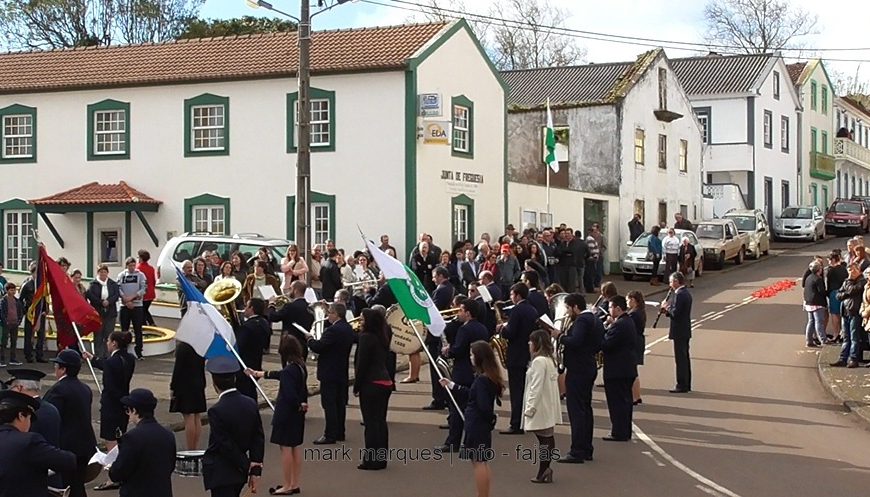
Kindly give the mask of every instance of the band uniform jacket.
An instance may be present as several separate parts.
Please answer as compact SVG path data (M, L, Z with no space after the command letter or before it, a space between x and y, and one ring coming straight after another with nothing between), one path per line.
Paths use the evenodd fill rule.
M322 382L348 382L349 358L354 339L354 333L350 325L344 319L340 319L326 328L319 340L309 340L308 345L312 351L319 354L317 372L317 379Z
M603 376L605 380L612 379L627 379L637 377L636 345L637 337L637 331L633 319L625 312L618 317L606 331L602 344L602 350L604 354L604 371Z
M355 377L353 385L353 392L358 394L364 385L376 381L386 381L391 380L389 373L386 366L389 345L382 343L380 338L376 334L370 333L361 333L359 337L358 351L355 362Z
M286 304L279 310L271 307L268 312L268 320L272 322L282 322L282 331L291 334L299 340L302 346L303 352L303 357L307 357L308 353L308 349L305 335L292 324L296 323L306 330L311 330L314 323L314 316L308 309L308 303L302 296Z
M265 440L261 418L256 401L240 393L234 388L223 393L217 403L208 410L208 417L210 428L209 442L203 458L203 476L205 489L210 490L217 487L242 485L247 482L251 462L263 463Z
M76 458L73 453L56 448L47 442L40 434L32 432L20 432L10 424L0 425L0 497L48 497L48 480L47 473L49 469L59 473L70 472L76 470Z
M367 304L371 307L375 305L381 305L388 309L393 305L398 304L394 294L388 284L383 284L375 293L366 299Z
M449 309L451 306L454 294L454 289L450 284L445 282L437 286L432 295L432 300L436 308L440 311ZM425 339L425 344L428 345L436 344L440 343L441 338L430 333L428 333Z
M40 406L36 413L36 422L32 421L30 432L37 433L43 436L48 443L56 447L60 447L60 430L61 422L60 415L56 407L43 399L39 399Z
M322 285L322 298L328 301L333 301L335 293L343 287L340 268L333 259L328 259L321 265L320 274L319 274Z
M60 440L60 448L72 452L81 458L89 458L95 453L96 439L92 425L91 409L92 401L92 390L75 376L65 376L49 389L43 399L53 404L57 409L61 419Z
M538 316L548 314L549 310L549 305L547 301L546 296L541 292L536 289L530 289L527 299L529 303L533 306L536 311Z
M262 369L262 363L263 351L268 345L271 332L271 328L269 323L263 316L252 316L243 323L235 333L237 342L237 349L241 358L247 367L257 371Z
M529 337L532 331L536 329L538 316L534 307L526 300L522 300L513 308L510 314L507 325L503 328L501 333L502 337L508 340L506 364L507 368L516 367L526 368L531 358L528 345Z
M493 302L501 301L503 297L501 289L499 285L493 282L485 286L490 293Z
M668 338L671 340L680 339L688 339L692 337L691 328L691 319L692 297L689 291L684 286L675 291L672 305L667 313L670 320L669 334Z
M563 362L569 375L577 374L592 376L597 376L596 354L600 351L605 332L604 326L600 319L591 311L583 311L574 321L568 332L560 337L560 344L564 347L563 356Z
M447 356L454 359L452 374L452 380L457 384L470 387L474 380L474 372L470 357L471 354L470 349L471 344L477 341L489 339L489 333L484 325L476 320L472 319L465 323L458 329L455 339L451 341Z
M101 414L118 417L124 414L124 407L120 400L124 396L129 394L131 380L135 369L136 359L125 350L117 350L106 358L93 358L92 363L94 367L103 371L103 388L100 398L100 408Z
M118 447L118 457L109 470L110 479L121 484L120 497L173 497L171 476L175 468L176 454L175 436L151 417L141 419L137 425L121 437Z

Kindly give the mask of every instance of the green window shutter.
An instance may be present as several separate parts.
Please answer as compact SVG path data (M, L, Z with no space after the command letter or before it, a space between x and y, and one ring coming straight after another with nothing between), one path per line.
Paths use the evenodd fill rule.
M336 115L335 92L311 87L310 98L312 104L318 101L326 104L326 109L321 108L316 110L312 105L312 114L320 118L326 117L324 111L328 112L328 125L321 125L318 131L313 124L311 129L312 133L311 152L334 152L336 141ZM288 153L297 153L296 138L296 108L298 100L298 92L287 94L286 107L287 134L286 141ZM328 129L328 140L324 140L323 126ZM321 139L315 140L315 134Z
M230 198L226 197L221 197L210 194L205 194L194 197L184 199L184 230L187 232L194 232L193 212L195 207L202 206L219 206L223 208L224 220L224 231L223 235L229 235L231 232L230 223L231 219L230 202Z
M473 241L475 236L474 225L474 200L463 194L451 198L451 213L450 211L452 229L451 230L452 243L455 244L460 241L458 236L457 215L457 206L466 206L466 216L467 214L465 232L466 238Z
M474 158L474 103L464 95L460 95L451 98L451 114L452 118L451 135L451 148L453 156L472 159ZM467 122L461 124L466 124L466 129L457 128L457 120L463 121L463 114L467 109Z
M230 114L229 97L223 97L210 94L204 94L184 101L184 157L211 156L225 156L230 154ZM196 108L217 106L222 108L222 125L212 131L218 135L212 139L218 142L210 146L195 147L193 142L195 137L193 127L195 123L193 114ZM216 120L218 115L213 116ZM222 140L218 137L222 135Z
M327 204L329 211L329 220L328 235L329 239L335 240L336 236L336 196L312 191L310 204ZM293 241L298 245L302 242L299 240L295 240L296 231L296 195L286 196L286 238ZM314 226L311 227L312 231L310 235L313 244L314 242ZM310 214L312 225L314 224L313 210ZM304 249L300 245L300 250ZM311 247L305 247L306 250Z
M130 103L108 99L87 106L87 161L113 160L128 160L130 156ZM123 112L123 120L116 126L124 129L107 130L98 130L96 123L98 114L102 116L104 112L114 112ZM120 137L122 142L116 141L120 150L112 151L98 151L97 131L102 134L113 135L110 139Z
M37 108L15 104L4 108L0 109L0 164L25 163L37 163ZM7 136L7 130L13 131Z

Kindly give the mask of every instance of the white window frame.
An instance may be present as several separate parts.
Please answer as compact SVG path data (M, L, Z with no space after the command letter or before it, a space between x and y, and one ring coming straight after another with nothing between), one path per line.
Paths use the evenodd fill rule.
M121 266L126 255L122 253L122 246L123 234L121 228L102 228L98 230L97 236L98 256L99 263L104 263L111 266ZM116 241L116 261L111 261L105 260L104 256L102 243L103 239L103 233L107 233L112 232L116 233L117 240Z
M766 148L773 148L772 127L772 112L765 110L763 120L763 143Z
M34 217L33 212L28 210L5 210L3 214L3 223L5 238L5 244L3 258L5 269L9 270L26 271L29 264L33 259L32 243L32 232ZM15 223L10 222L14 216ZM24 221L26 217L29 222Z
M190 148L191 152L219 151L226 151L226 106L222 104L207 104L190 106L191 118ZM220 124L197 124L197 120L207 120L220 118ZM210 145L207 146L197 146L198 139ZM204 110L208 112L204 115L197 115L198 111ZM211 114L211 111L220 109L220 113ZM216 145L211 145L212 140L216 142ZM216 132L214 136L210 134Z
M452 145L453 150L462 153L470 153L470 128L471 110L469 107L460 105L453 105L453 122Z
M710 144L709 137L709 126L710 118L709 114L705 113L700 113L695 115L696 116L701 127L701 133L702 143L706 144Z
M310 147L329 147L332 143L332 138L330 130L330 126L332 117L332 112L329 99L310 99L310 114L309 118L310 130ZM294 121L298 131L299 119L299 101L296 99L294 110ZM298 133L293 133L292 139L294 147L298 146ZM321 113L326 112L326 119L315 119L315 113ZM325 136L327 141L317 141L314 136ZM316 110L317 105L325 105L325 111L321 108Z
M788 152L790 148L790 119L786 116L781 116L781 150L784 152Z
M325 244L330 237L330 231L332 220L332 212L330 212L330 204L323 202L313 202L311 205L311 233L314 244ZM325 209L325 216L318 216L318 210ZM322 222L323 226L318 225Z
M679 164L678 171L681 173L688 173L688 141L680 139L679 160Z
M634 141L634 154L635 162L636 166L645 166L645 130L641 128L635 128ZM637 155L640 154L640 157ZM640 161L637 159L640 158Z
M774 99L779 100L780 98L781 83L780 78L780 73L774 70L773 75L773 95Z
M93 155L123 155L127 153L126 133L127 129L126 114L126 110L122 109L108 109L106 110L98 110L93 112L94 126L94 139L93 144L94 146ZM105 129L101 130L99 117L102 115L109 115L111 114L117 114L116 118L105 122L111 126L113 124L120 124L120 128L107 130ZM100 146L105 144L118 144L119 150L100 150ZM115 134L117 139L109 139L109 141L101 143L99 139L102 136L111 137Z
M226 212L223 205L194 205L191 209L192 228L194 232L205 232L222 235L226 233ZM203 219L197 216L201 213L205 213ZM205 229L201 229L200 223L205 223ZM214 216L220 211L221 216ZM214 229L219 225L221 229Z
M33 138L34 134L33 123L33 116L30 114L12 114L3 116L2 125L0 129L0 133L2 133L2 159L33 158L34 154L33 146ZM18 133L12 134L7 134L7 127L15 128ZM18 149L19 153L15 153L7 154L7 148ZM29 153L20 153L23 150L29 150ZM26 119L26 124L21 122L22 119ZM29 129L29 133L21 132ZM18 120L13 125L12 120Z
M668 152L667 147L667 135L659 133L658 138L658 148L657 161L658 169L663 170L667 170L667 156Z
M454 228L454 232L453 234L456 240L466 240L470 239L468 231L468 223L470 215L470 208L468 205L456 204L453 206Z
M531 227L532 228L537 228L538 224L537 212L533 210L521 209L521 225L523 229Z

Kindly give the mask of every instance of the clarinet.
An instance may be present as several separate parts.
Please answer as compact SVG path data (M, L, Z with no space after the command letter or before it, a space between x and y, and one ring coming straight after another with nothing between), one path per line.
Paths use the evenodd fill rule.
M660 309L658 314L653 324L653 328L656 328L660 318L666 312L664 309ZM666 302L671 300L673 293L673 289L669 289L665 299Z

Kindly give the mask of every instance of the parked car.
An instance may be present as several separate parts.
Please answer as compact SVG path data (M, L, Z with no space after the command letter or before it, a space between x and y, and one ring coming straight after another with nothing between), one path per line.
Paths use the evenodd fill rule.
M771 239L770 227L764 214L759 208L752 210L732 210L725 214L724 218L733 220L737 227L739 233L746 233L749 237L749 244L746 251L746 256L757 259L762 255L768 255L770 248L770 237Z
M168 240L161 252L157 262L157 282L175 284L177 278L175 268L180 266L186 260L191 260L199 256L206 251L217 251L222 261L228 261L232 253L238 250L244 257L245 261L255 256L261 247L266 247L270 249L272 257L279 262L286 254L287 247L291 242L284 239L270 238L257 234L246 233L229 236L195 233L185 233Z
M738 230L733 219L719 219L703 221L696 225L695 233L703 248L704 259L721 269L727 260L734 260L735 264L742 264L749 244L749 235Z
M630 281L637 277L649 279L652 275L652 263L647 259L648 249L648 245L651 234L647 232L643 232L634 242L627 242L626 244L629 248L622 261L622 272L625 280ZM686 230L676 229L675 232L679 239L688 238L691 244L695 247L697 254L695 264L696 278L702 275L704 264L702 253L702 248L696 236L692 231ZM665 266L664 260L659 264L658 273L660 276L664 276ZM658 238L663 239L667 235L666 230L662 230Z
M774 235L776 239L806 239L814 241L824 238L825 232L825 222L821 210L815 206L797 206L795 207L787 207L776 220L774 226Z
M863 201L855 200L837 199L832 204L825 215L825 230L827 234L833 234L837 235L848 234L860 234L870 232L870 217L868 217L868 210Z

